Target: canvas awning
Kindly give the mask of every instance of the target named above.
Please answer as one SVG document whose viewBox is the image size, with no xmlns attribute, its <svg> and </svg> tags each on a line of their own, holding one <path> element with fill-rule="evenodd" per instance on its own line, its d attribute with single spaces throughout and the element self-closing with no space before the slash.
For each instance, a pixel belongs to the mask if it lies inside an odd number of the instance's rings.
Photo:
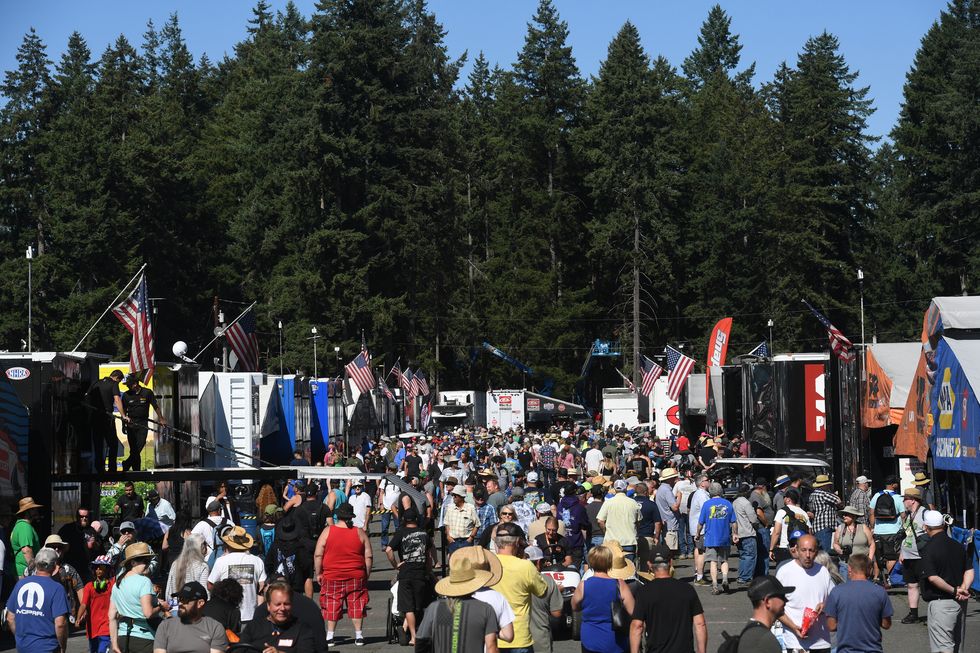
<svg viewBox="0 0 980 653">
<path fill-rule="evenodd" d="M 959 330 L 980 329 L 980 296 L 953 296 L 949 297 L 934 297 L 927 312 L 924 326 L 927 336 L 932 337 L 946 332 L 950 330 Z"/>
<path fill-rule="evenodd" d="M 875 358 L 892 382 L 890 401 L 890 407 L 904 408 L 915 373 L 916 367 L 922 346 L 918 341 L 909 343 L 876 343 L 869 346 Z"/>
<path fill-rule="evenodd" d="M 526 421 L 548 421 L 555 419 L 573 418 L 578 415 L 587 414 L 584 406 L 560 400 L 526 390 L 525 395 Z"/>
<path fill-rule="evenodd" d="M 980 473 L 980 459 L 977 454 L 980 447 L 980 405 L 976 392 L 980 384 L 980 339 L 956 339 L 945 337 L 940 339 L 935 354 L 934 388 L 930 407 L 933 420 L 929 442 L 935 467 L 939 469 Z"/>
</svg>

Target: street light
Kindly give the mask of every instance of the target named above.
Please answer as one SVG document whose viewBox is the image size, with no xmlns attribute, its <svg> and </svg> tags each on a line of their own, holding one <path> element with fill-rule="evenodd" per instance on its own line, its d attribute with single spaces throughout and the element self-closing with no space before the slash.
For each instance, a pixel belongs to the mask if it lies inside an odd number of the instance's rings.
<svg viewBox="0 0 980 653">
<path fill-rule="evenodd" d="M 770 356 L 772 356 L 774 352 L 773 347 L 773 333 L 774 321 L 770 318 L 767 323 L 769 331 L 769 342 Z"/>
<path fill-rule="evenodd" d="M 317 355 L 317 341 L 321 336 L 318 335 L 317 329 L 314 325 L 311 329 L 312 337 L 308 339 L 313 341 L 314 355 L 314 373 L 313 378 L 318 378 Z"/>
<path fill-rule="evenodd" d="M 26 250 L 26 257 L 28 265 L 28 318 L 27 341 L 27 349 L 28 353 L 32 353 L 32 262 L 34 253 L 33 246 L 29 245 Z"/>
<path fill-rule="evenodd" d="M 336 360 L 339 362 L 341 360 L 340 351 L 341 348 L 338 346 L 334 346 L 335 356 L 336 354 Z"/>
<path fill-rule="evenodd" d="M 863 348 L 865 344 L 865 331 L 864 308 L 864 294 L 863 289 L 864 275 L 863 270 L 859 268 L 857 271 L 857 278 L 859 283 L 860 299 L 861 323 L 861 342 Z"/>
<path fill-rule="evenodd" d="M 279 343 L 279 353 L 280 373 L 280 377 L 283 377 L 283 324 L 281 320 L 278 321 Z"/>
</svg>

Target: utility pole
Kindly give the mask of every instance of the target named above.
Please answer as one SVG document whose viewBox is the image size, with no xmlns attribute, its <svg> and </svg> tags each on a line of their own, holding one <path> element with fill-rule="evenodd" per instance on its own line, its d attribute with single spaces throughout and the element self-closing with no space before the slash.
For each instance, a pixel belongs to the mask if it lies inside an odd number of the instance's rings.
<svg viewBox="0 0 980 653">
<path fill-rule="evenodd" d="M 437 324 L 435 348 L 435 361 L 434 382 L 433 387 L 436 394 L 438 397 L 440 375 L 439 377 L 440 359 L 440 337 L 438 329 L 438 322 Z"/>
<path fill-rule="evenodd" d="M 26 256 L 28 268 L 28 311 L 27 348 L 28 354 L 32 353 L 32 262 L 34 253 L 33 246 L 30 244 L 26 250 Z"/>
<path fill-rule="evenodd" d="M 640 253 L 640 229 L 639 216 L 634 205 L 634 233 L 633 266 L 633 373 L 633 382 L 639 388 L 641 383 L 639 359 L 640 355 L 640 271 L 639 267 Z"/>
</svg>

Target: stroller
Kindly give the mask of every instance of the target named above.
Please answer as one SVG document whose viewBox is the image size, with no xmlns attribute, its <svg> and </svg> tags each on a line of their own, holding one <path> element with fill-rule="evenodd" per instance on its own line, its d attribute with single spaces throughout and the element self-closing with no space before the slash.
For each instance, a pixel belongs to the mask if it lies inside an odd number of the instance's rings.
<svg viewBox="0 0 980 653">
<path fill-rule="evenodd" d="M 397 644 L 401 646 L 408 646 L 410 637 L 410 633 L 403 627 L 405 615 L 398 611 L 397 598 L 398 582 L 396 581 L 392 586 L 390 591 L 391 595 L 388 599 L 387 612 L 387 620 L 386 633 L 389 644 Z"/>
</svg>

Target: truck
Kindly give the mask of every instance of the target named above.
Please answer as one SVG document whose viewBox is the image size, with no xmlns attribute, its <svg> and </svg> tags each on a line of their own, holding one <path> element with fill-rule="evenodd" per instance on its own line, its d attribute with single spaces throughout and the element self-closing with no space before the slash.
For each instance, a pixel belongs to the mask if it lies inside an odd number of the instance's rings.
<svg viewBox="0 0 980 653">
<path fill-rule="evenodd" d="M 638 393 L 628 388 L 614 387 L 602 389 L 602 424 L 605 429 L 625 424 L 626 428 L 631 429 L 638 425 L 639 421 L 638 410 Z"/>
</svg>

